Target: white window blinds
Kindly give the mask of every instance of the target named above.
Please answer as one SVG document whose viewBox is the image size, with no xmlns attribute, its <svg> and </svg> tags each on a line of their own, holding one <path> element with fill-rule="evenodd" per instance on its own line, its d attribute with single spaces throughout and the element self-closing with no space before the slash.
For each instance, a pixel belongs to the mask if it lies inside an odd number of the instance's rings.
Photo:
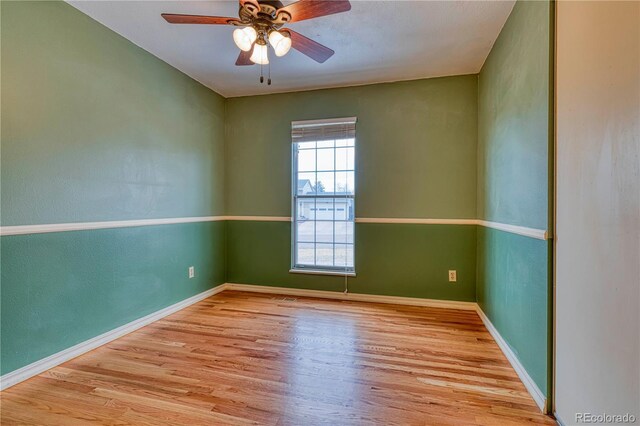
<svg viewBox="0 0 640 426">
<path fill-rule="evenodd" d="M 347 118 L 328 119 L 318 120 L 296 121 L 292 122 L 292 143 L 315 141 L 313 142 L 340 139 L 351 139 L 355 138 L 356 126 L 356 117 L 349 117 Z"/>
</svg>

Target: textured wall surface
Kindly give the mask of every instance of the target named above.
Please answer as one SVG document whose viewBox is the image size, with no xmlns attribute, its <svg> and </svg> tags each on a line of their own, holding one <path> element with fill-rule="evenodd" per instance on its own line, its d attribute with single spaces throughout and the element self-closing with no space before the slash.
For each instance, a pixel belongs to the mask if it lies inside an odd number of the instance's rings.
<svg viewBox="0 0 640 426">
<path fill-rule="evenodd" d="M 206 290 L 216 284 L 224 282 L 224 222 L 197 223 L 11 236 L 2 236 L 2 306 L 1 365 L 3 374 L 69 347 Z M 189 266 L 195 266 L 196 278 L 188 279 L 187 270 Z"/>
<path fill-rule="evenodd" d="M 551 37 L 550 4 L 546 1 L 537 2 L 519 1 L 514 8 L 484 65 L 479 76 L 478 165 L 478 217 L 486 220 L 540 229 L 547 229 L 549 212 L 549 185 L 550 119 L 550 55 L 549 50 Z"/>
<path fill-rule="evenodd" d="M 223 214 L 224 99 L 63 2 L 1 2 L 2 77 L 1 192 L 2 226 L 214 215 Z M 224 223 L 199 223 L 2 237 L 1 278 L 1 372 L 6 373 L 224 282 Z M 196 266 L 196 279 L 187 279 L 187 267 Z"/>
<path fill-rule="evenodd" d="M 228 215 L 291 216 L 291 121 L 296 120 L 354 116 L 358 117 L 356 152 L 356 217 L 383 218 L 475 218 L 476 208 L 477 76 L 460 76 L 357 87 L 227 99 L 226 197 Z M 475 300 L 475 261 L 476 226 L 451 225 L 358 224 L 356 230 L 355 278 L 348 279 L 351 292 L 458 300 Z M 228 280 L 232 282 L 336 290 L 344 289 L 344 278 L 311 276 L 289 273 L 291 262 L 291 226 L 287 223 L 241 221 L 228 223 Z M 458 270 L 458 282 L 454 284 L 448 282 L 448 269 Z"/>
<path fill-rule="evenodd" d="M 553 86 L 551 75 L 552 8 L 549 2 L 518 1 L 514 7 L 479 76 L 478 163 L 478 217 L 485 220 L 546 230 L 550 223 L 551 203 L 549 197 L 552 168 L 550 162 L 552 140 L 550 91 Z M 480 306 L 507 342 L 542 392 L 549 395 L 550 373 L 550 267 L 548 242 L 514 235 L 492 229 L 481 229 L 478 240 L 478 260 L 477 295 Z"/>
<path fill-rule="evenodd" d="M 557 174 L 556 313 L 556 412 L 566 424 L 574 424 L 576 413 L 632 414 L 640 420 L 640 2 L 560 2 L 558 6 L 557 119 Z"/>
<path fill-rule="evenodd" d="M 357 194 L 356 213 L 357 217 L 408 218 L 475 218 L 477 121 L 477 76 L 470 75 L 345 88 L 227 99 L 227 163 L 233 166 L 226 168 L 227 215 L 244 215 L 291 216 L 291 121 L 299 120 L 357 116 L 356 177 Z"/>
<path fill-rule="evenodd" d="M 357 276 L 348 278 L 349 292 L 359 293 L 467 301 L 475 301 L 475 252 L 476 226 L 404 224 L 356 224 L 356 241 L 355 260 Z M 228 282 L 244 283 L 335 291 L 343 291 L 345 287 L 345 277 L 309 275 L 289 273 L 291 262 L 291 224 L 287 222 L 231 221 L 227 223 L 228 241 Z M 456 269 L 458 277 L 456 284 L 448 282 L 448 269 Z"/>
<path fill-rule="evenodd" d="M 2 226 L 12 225 L 195 216 L 223 213 L 224 99 L 180 72 L 63 2 L 2 2 Z"/>
<path fill-rule="evenodd" d="M 548 242 L 489 228 L 480 227 L 478 231 L 477 288 L 477 302 L 511 348 L 541 390 L 545 392 L 548 370 L 548 356 L 549 322 L 547 309 L 549 292 L 547 287 L 549 262 L 548 257 L 550 243 Z"/>
</svg>

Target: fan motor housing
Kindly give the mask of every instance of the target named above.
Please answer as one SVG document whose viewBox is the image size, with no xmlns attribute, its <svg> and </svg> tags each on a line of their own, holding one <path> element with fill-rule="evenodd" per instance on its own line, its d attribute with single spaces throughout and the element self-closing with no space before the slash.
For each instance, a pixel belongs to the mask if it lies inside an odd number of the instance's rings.
<svg viewBox="0 0 640 426">
<path fill-rule="evenodd" d="M 280 28 L 291 19 L 291 15 L 287 12 L 283 10 L 277 11 L 283 6 L 281 2 L 277 1 L 262 1 L 258 3 L 259 9 L 254 2 L 247 1 L 240 6 L 239 15 L 240 20 L 232 23 L 233 25 L 242 26 L 254 26 L 258 30 L 262 30 L 267 31 Z"/>
</svg>

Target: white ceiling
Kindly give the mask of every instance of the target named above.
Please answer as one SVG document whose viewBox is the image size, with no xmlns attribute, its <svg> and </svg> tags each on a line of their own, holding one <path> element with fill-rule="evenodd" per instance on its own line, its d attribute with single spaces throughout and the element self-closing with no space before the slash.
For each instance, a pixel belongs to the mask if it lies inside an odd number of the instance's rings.
<svg viewBox="0 0 640 426">
<path fill-rule="evenodd" d="M 335 50 L 336 54 L 322 65 L 294 50 L 280 59 L 270 54 L 273 85 L 259 84 L 259 66 L 234 66 L 239 52 L 232 39 L 233 26 L 195 25 L 170 25 L 159 16 L 163 12 L 237 17 L 238 1 L 109 1 L 83 0 L 68 3 L 183 72 L 226 97 L 354 85 L 452 75 L 478 73 L 516 1 L 374 1 L 352 0 L 352 11 L 291 24 L 291 28 Z"/>
</svg>

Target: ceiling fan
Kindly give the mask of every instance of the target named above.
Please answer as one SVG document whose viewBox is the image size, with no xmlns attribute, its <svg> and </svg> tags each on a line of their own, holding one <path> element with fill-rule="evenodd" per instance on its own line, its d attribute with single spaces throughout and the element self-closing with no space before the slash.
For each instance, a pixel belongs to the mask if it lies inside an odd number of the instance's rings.
<svg viewBox="0 0 640 426">
<path fill-rule="evenodd" d="M 236 61 L 236 65 L 241 66 L 257 64 L 264 65 L 269 64 L 268 51 L 268 44 L 271 44 L 276 56 L 284 56 L 292 47 L 319 63 L 323 63 L 335 53 L 333 50 L 288 28 L 281 28 L 286 24 L 292 23 L 348 11 L 352 8 L 349 0 L 300 0 L 285 7 L 280 0 L 239 0 L 239 18 L 214 16 L 191 15 L 163 13 L 162 17 L 168 22 L 174 24 L 188 24 L 233 25 L 239 27 L 233 33 L 233 40 L 241 51 Z M 264 81 L 261 75 L 260 82 Z"/>
</svg>

